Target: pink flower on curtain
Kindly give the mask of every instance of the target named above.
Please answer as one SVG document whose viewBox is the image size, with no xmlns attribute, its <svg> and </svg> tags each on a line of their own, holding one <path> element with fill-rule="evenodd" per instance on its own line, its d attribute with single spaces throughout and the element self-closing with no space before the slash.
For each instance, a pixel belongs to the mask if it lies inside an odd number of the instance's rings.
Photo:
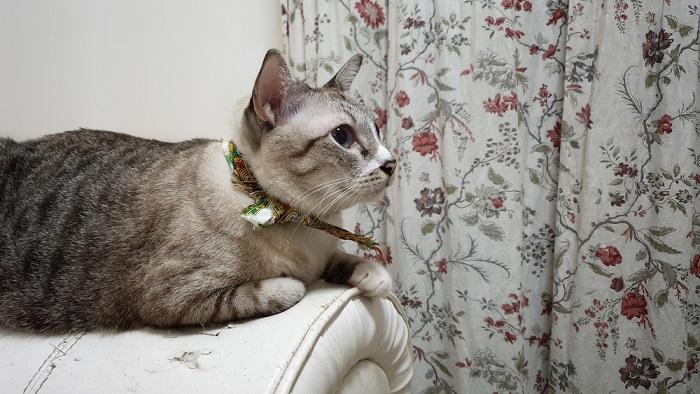
<svg viewBox="0 0 700 394">
<path fill-rule="evenodd" d="M 523 37 L 524 33 L 524 32 L 518 30 L 514 30 L 509 28 L 506 28 L 505 31 L 506 37 L 511 38 L 519 39 Z"/>
<path fill-rule="evenodd" d="M 505 314 L 510 314 L 514 313 L 514 309 L 512 305 L 510 304 L 503 304 L 501 307 L 503 310 Z"/>
<path fill-rule="evenodd" d="M 511 91 L 511 96 L 505 95 L 502 96 L 499 92 L 496 94 L 493 99 L 489 98 L 483 102 L 484 108 L 488 113 L 494 113 L 501 117 L 508 110 L 516 110 L 519 105 L 519 101 L 516 93 Z"/>
<path fill-rule="evenodd" d="M 556 122 L 553 129 L 548 130 L 547 133 L 547 138 L 549 138 L 554 148 L 559 148 L 561 143 L 561 139 L 562 123 L 560 122 Z"/>
<path fill-rule="evenodd" d="M 505 22 L 505 18 L 501 17 L 495 18 L 491 16 L 488 16 L 484 19 L 488 26 L 499 27 Z"/>
<path fill-rule="evenodd" d="M 566 20 L 567 13 L 565 9 L 560 8 L 556 8 L 551 14 L 551 15 L 547 23 L 547 26 L 551 25 L 555 25 L 559 22 L 558 21 L 562 19 Z"/>
<path fill-rule="evenodd" d="M 609 266 L 614 266 L 620 264 L 622 261 L 622 257 L 619 251 L 616 247 L 612 246 L 604 246 L 598 248 L 595 253 L 595 256 L 599 258 L 604 265 Z"/>
<path fill-rule="evenodd" d="M 441 258 L 436 264 L 439 273 L 447 273 L 447 261 L 445 258 Z"/>
<path fill-rule="evenodd" d="M 403 90 L 400 90 L 396 95 L 395 99 L 398 106 L 402 108 L 410 104 L 410 98 L 407 93 Z"/>
<path fill-rule="evenodd" d="M 624 281 L 622 277 L 617 277 L 612 279 L 610 288 L 616 291 L 621 291 L 624 287 Z"/>
<path fill-rule="evenodd" d="M 434 214 L 440 214 L 442 211 L 442 206 L 445 202 L 445 196 L 444 191 L 440 188 L 430 189 L 426 187 L 421 190 L 419 198 L 414 199 L 414 203 L 416 204 L 416 209 L 421 213 L 421 217 L 426 216 L 430 216 Z"/>
<path fill-rule="evenodd" d="M 645 37 L 646 39 L 642 45 L 643 52 L 642 56 L 645 61 L 645 65 L 652 66 L 657 63 L 662 63 L 664 56 L 664 50 L 670 47 L 674 40 L 670 38 L 671 34 L 662 29 L 661 29 L 658 35 L 653 31 L 649 30 Z"/>
<path fill-rule="evenodd" d="M 556 52 L 556 46 L 550 43 L 547 49 L 542 55 L 542 59 L 545 60 L 546 60 L 552 57 Z"/>
<path fill-rule="evenodd" d="M 507 330 L 504 334 L 504 338 L 507 342 L 512 343 L 514 343 L 517 338 L 516 336 L 509 332 Z"/>
<path fill-rule="evenodd" d="M 420 28 L 424 26 L 425 26 L 425 21 L 424 21 L 419 17 L 415 18 L 408 16 L 410 17 L 407 17 L 403 27 L 406 29 Z"/>
<path fill-rule="evenodd" d="M 491 200 L 492 204 L 495 209 L 499 209 L 503 207 L 504 203 L 504 200 L 502 196 L 498 196 L 491 198 Z"/>
<path fill-rule="evenodd" d="M 668 134 L 672 133 L 672 120 L 673 120 L 671 116 L 667 114 L 665 114 L 661 116 L 661 117 L 657 122 L 657 128 L 656 130 L 659 135 Z"/>
<path fill-rule="evenodd" d="M 419 153 L 423 156 L 430 155 L 437 151 L 438 147 L 438 143 L 437 138 L 435 134 L 431 132 L 421 132 L 414 135 L 412 142 L 413 150 Z"/>
<path fill-rule="evenodd" d="M 514 9 L 517 11 L 525 10 L 523 11 L 531 11 L 532 7 L 532 3 L 528 0 L 522 1 L 524 0 L 502 0 L 501 5 L 505 9 Z"/>
<path fill-rule="evenodd" d="M 657 369 L 657 366 L 652 362 L 650 358 L 645 357 L 640 360 L 634 355 L 630 355 L 625 360 L 626 365 L 619 369 L 621 379 L 625 384 L 625 388 L 634 387 L 636 390 L 640 385 L 646 389 L 650 389 L 651 385 L 651 379 L 656 379 L 660 373 Z"/>
<path fill-rule="evenodd" d="M 634 292 L 630 292 L 625 295 L 622 300 L 621 305 L 621 313 L 630 320 L 635 318 L 645 319 L 648 314 L 647 303 L 643 295 L 639 293 Z"/>
<path fill-rule="evenodd" d="M 505 103 L 508 104 L 510 110 L 517 110 L 519 103 L 517 94 L 513 91 L 511 91 L 511 96 L 504 96 L 503 98 Z"/>
<path fill-rule="evenodd" d="M 369 0 L 361 0 L 355 3 L 355 8 L 360 15 L 364 22 L 367 26 L 373 29 L 377 28 L 385 23 L 385 19 L 384 12 L 382 8 L 377 2 Z"/>
<path fill-rule="evenodd" d="M 501 96 L 499 92 L 493 99 L 489 98 L 484 103 L 484 107 L 487 112 L 491 113 L 495 113 L 500 117 L 507 109 L 506 103 L 501 101 Z"/>
<path fill-rule="evenodd" d="M 638 170 L 635 168 L 626 163 L 622 162 L 621 162 L 614 166 L 613 169 L 613 174 L 616 176 L 622 177 L 626 176 L 635 177 L 638 175 Z"/>
<path fill-rule="evenodd" d="M 690 273 L 695 276 L 699 278 L 700 278 L 700 254 L 695 254 L 691 260 L 690 265 Z"/>
<path fill-rule="evenodd" d="M 377 117 L 376 120 L 377 127 L 381 129 L 385 127 L 387 123 L 387 111 L 378 107 L 376 107 L 373 111 Z"/>
</svg>

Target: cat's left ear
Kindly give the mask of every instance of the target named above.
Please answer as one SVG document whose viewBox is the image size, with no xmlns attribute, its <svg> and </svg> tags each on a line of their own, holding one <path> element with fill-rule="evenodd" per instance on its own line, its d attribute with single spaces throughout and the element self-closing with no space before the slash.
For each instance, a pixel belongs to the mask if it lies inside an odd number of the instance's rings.
<svg viewBox="0 0 700 394">
<path fill-rule="evenodd" d="M 362 54 L 356 54 L 349 59 L 340 69 L 335 76 L 328 81 L 324 86 L 326 88 L 334 88 L 340 90 L 341 92 L 345 92 L 349 90 L 362 64 L 363 58 Z"/>
<path fill-rule="evenodd" d="M 279 122 L 288 109 L 288 89 L 293 79 L 281 54 L 276 49 L 272 49 L 267 52 L 256 80 L 252 95 L 251 103 L 255 114 L 262 121 L 273 127 Z"/>
</svg>

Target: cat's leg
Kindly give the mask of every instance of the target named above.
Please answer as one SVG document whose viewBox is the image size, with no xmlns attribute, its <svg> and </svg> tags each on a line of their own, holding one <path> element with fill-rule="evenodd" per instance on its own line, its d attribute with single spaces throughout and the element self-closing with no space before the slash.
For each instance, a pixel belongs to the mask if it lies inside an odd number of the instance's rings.
<svg viewBox="0 0 700 394">
<path fill-rule="evenodd" d="M 331 257 L 322 279 L 332 283 L 348 284 L 358 288 L 365 295 L 371 297 L 383 297 L 388 295 L 392 289 L 392 280 L 390 275 L 386 269 L 378 263 L 374 263 L 353 255 L 338 251 Z"/>
<path fill-rule="evenodd" d="M 305 293 L 305 285 L 295 278 L 280 277 L 212 289 L 198 289 L 188 288 L 172 289 L 176 294 L 163 294 L 162 298 L 149 301 L 158 306 L 147 313 L 142 318 L 148 325 L 165 326 L 195 325 L 228 322 L 272 315 L 288 309 L 297 303 Z"/>
</svg>

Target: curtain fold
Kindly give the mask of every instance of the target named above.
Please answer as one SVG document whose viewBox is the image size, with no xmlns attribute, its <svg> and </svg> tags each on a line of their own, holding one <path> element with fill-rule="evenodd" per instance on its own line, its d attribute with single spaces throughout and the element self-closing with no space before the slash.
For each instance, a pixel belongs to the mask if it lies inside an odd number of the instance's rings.
<svg viewBox="0 0 700 394">
<path fill-rule="evenodd" d="M 351 94 L 374 111 L 387 146 L 399 160 L 397 179 L 381 202 L 360 207 L 346 214 L 346 224 L 361 233 L 371 233 L 384 245 L 397 293 L 409 316 L 413 337 L 415 367 L 414 392 L 691 392 L 700 386 L 697 364 L 700 353 L 700 152 L 697 97 L 700 92 L 700 10 L 695 0 L 532 1 L 528 0 L 405 1 L 355 0 L 285 0 L 281 1 L 285 51 L 294 74 L 314 86 L 323 85 L 352 54 L 362 53 L 366 60 Z"/>
</svg>

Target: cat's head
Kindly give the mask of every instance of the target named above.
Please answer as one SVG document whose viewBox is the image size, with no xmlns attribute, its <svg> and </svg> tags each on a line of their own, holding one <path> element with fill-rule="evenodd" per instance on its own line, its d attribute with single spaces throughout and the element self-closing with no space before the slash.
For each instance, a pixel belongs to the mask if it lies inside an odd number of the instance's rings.
<svg viewBox="0 0 700 394">
<path fill-rule="evenodd" d="M 327 84 L 319 88 L 313 88 L 300 81 L 294 80 L 279 52 L 271 49 L 266 55 L 256 81 L 250 101 L 243 114 L 238 142 L 242 154 L 263 188 L 271 195 L 305 212 L 323 216 L 362 202 L 368 202 L 379 198 L 390 181 L 396 162 L 387 148 L 383 146 L 372 112 L 359 103 L 349 98 L 347 93 L 362 63 L 362 55 L 354 55 Z"/>
</svg>

